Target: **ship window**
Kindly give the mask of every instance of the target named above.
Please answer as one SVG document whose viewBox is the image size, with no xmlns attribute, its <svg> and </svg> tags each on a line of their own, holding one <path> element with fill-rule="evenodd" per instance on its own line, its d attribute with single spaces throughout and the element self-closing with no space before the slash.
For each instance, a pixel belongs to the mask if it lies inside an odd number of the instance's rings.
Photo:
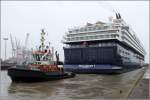
<svg viewBox="0 0 150 100">
<path fill-rule="evenodd" d="M 96 27 L 96 30 L 100 29 L 98 28 L 100 27 Z"/>
<path fill-rule="evenodd" d="M 79 37 L 81 38 L 82 41 L 83 39 L 83 37 Z"/>
<path fill-rule="evenodd" d="M 86 36 L 87 41 L 89 38 L 89 36 Z"/>
<path fill-rule="evenodd" d="M 115 46 L 115 44 L 113 43 L 111 43 L 110 46 Z"/>
<path fill-rule="evenodd" d="M 102 43 L 102 46 L 106 46 L 106 43 Z"/>
<path fill-rule="evenodd" d="M 79 40 L 79 37 L 76 37 L 76 40 Z"/>
<path fill-rule="evenodd" d="M 74 31 L 77 32 L 76 28 Z"/>
<path fill-rule="evenodd" d="M 101 43 L 99 43 L 99 46 L 101 46 Z"/>
<path fill-rule="evenodd" d="M 86 31 L 87 31 L 87 28 L 83 29 Z"/>
<path fill-rule="evenodd" d="M 92 27 L 92 30 L 96 30 L 96 28 L 94 27 Z"/>
<path fill-rule="evenodd" d="M 98 26 L 98 30 L 101 30 L 103 28 L 99 27 Z"/>
<path fill-rule="evenodd" d="M 84 28 L 81 28 L 80 31 L 83 32 L 84 30 Z"/>
<path fill-rule="evenodd" d="M 83 39 L 84 41 L 86 37 L 82 37 Z"/>
<path fill-rule="evenodd" d="M 98 28 L 94 27 L 93 26 L 93 30 L 96 30 Z"/>
<path fill-rule="evenodd" d="M 93 30 L 91 29 L 93 28 L 89 28 L 89 31 Z"/>
<path fill-rule="evenodd" d="M 103 38 L 106 38 L 106 35 L 103 35 Z"/>
<path fill-rule="evenodd" d="M 70 38 L 67 38 L 67 41 L 70 41 Z"/>
<path fill-rule="evenodd" d="M 124 51 L 121 52 L 124 53 Z"/>
<path fill-rule="evenodd" d="M 71 41 L 74 41 L 74 38 L 72 38 Z"/>
<path fill-rule="evenodd" d="M 108 26 L 104 26 L 104 29 L 108 28 Z"/>
<path fill-rule="evenodd" d="M 108 46 L 112 46 L 114 44 L 112 43 L 108 43 Z"/>
<path fill-rule="evenodd" d="M 115 37 L 113 36 L 115 35 L 111 34 L 111 38 Z"/>
<path fill-rule="evenodd" d="M 69 31 L 69 33 L 72 33 L 72 31 Z"/>
<path fill-rule="evenodd" d="M 96 37 L 95 35 L 95 39 L 98 39 L 97 35 Z"/>
<path fill-rule="evenodd" d="M 89 31 L 89 28 L 87 28 L 87 31 Z"/>
<path fill-rule="evenodd" d="M 123 51 L 119 50 L 120 53 Z"/>
<path fill-rule="evenodd" d="M 87 37 L 83 37 L 85 38 L 86 41 L 87 39 Z"/>
</svg>

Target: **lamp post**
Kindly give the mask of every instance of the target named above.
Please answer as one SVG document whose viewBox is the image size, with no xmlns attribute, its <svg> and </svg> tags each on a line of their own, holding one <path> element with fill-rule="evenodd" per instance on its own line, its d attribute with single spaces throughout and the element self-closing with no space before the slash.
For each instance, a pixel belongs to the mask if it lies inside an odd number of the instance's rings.
<svg viewBox="0 0 150 100">
<path fill-rule="evenodd" d="M 5 42 L 5 61 L 7 58 L 6 52 L 7 46 L 7 42 L 8 38 L 3 38 L 3 39 Z"/>
</svg>

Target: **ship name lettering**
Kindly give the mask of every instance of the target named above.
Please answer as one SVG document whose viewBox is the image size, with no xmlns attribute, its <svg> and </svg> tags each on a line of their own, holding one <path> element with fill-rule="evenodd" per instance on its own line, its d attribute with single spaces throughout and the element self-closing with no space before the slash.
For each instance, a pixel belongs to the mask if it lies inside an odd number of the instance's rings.
<svg viewBox="0 0 150 100">
<path fill-rule="evenodd" d="M 92 68 L 93 67 L 94 69 L 95 65 L 79 65 L 79 67 L 86 68 Z"/>
</svg>

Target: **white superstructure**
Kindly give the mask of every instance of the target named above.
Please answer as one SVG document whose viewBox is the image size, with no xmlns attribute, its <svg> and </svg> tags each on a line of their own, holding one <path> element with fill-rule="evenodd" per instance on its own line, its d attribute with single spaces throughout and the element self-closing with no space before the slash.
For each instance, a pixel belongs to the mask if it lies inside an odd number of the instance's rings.
<svg viewBox="0 0 150 100">
<path fill-rule="evenodd" d="M 116 18 L 110 18 L 110 21 L 107 23 L 106 23 L 99 21 L 93 24 L 89 23 L 82 27 L 78 27 L 71 29 L 69 29 L 68 33 L 67 31 L 64 37 L 62 42 L 66 44 L 69 43 L 75 42 L 90 41 L 103 40 L 116 39 L 128 45 L 133 48 L 140 53 L 140 54 L 145 55 L 145 51 L 142 44 L 140 42 L 138 38 L 135 34 L 133 30 L 129 27 L 129 25 L 125 23 L 125 22 L 121 17 L 119 13 L 117 15 L 116 13 Z"/>
</svg>

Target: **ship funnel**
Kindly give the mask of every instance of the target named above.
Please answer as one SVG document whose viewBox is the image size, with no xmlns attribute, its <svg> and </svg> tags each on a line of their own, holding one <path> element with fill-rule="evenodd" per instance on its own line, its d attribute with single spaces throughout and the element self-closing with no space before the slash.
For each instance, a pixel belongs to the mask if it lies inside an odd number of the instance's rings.
<svg viewBox="0 0 150 100">
<path fill-rule="evenodd" d="M 121 17 L 120 13 L 116 13 L 116 19 L 121 19 Z"/>
<path fill-rule="evenodd" d="M 119 17 L 117 13 L 116 14 L 116 19 L 119 19 Z"/>
<path fill-rule="evenodd" d="M 121 19 L 121 17 L 120 13 L 118 13 L 119 19 Z"/>
</svg>

